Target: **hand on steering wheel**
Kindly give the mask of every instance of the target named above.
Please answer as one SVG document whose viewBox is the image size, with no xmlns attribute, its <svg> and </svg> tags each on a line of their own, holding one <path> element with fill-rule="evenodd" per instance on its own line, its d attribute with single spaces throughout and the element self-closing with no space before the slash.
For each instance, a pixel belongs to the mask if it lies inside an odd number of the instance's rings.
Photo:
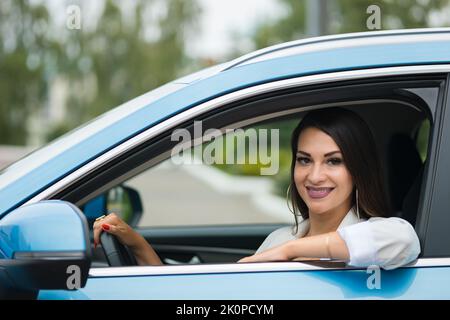
<svg viewBox="0 0 450 320">
<path fill-rule="evenodd" d="M 128 266 L 137 265 L 136 259 L 131 251 L 127 246 L 133 246 L 136 242 L 136 232 L 127 224 L 114 213 L 96 219 L 93 226 L 94 236 L 94 244 L 95 248 L 100 242 L 101 244 L 107 260 L 110 266 Z"/>
</svg>

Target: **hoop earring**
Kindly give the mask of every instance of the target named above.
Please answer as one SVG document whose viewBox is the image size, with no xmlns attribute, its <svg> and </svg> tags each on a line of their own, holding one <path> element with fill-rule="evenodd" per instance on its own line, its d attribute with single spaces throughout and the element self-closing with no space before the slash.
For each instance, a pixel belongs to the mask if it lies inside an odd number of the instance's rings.
<svg viewBox="0 0 450 320">
<path fill-rule="evenodd" d="M 360 220 L 359 207 L 359 202 L 358 189 L 356 189 L 356 212 L 358 219 L 359 220 Z"/>
</svg>

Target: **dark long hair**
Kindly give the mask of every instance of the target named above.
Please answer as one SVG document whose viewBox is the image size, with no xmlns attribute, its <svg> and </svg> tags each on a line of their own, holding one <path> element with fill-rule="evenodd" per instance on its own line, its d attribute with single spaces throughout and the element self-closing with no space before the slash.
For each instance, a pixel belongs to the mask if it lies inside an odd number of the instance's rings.
<svg viewBox="0 0 450 320">
<path fill-rule="evenodd" d="M 311 111 L 305 116 L 294 130 L 291 139 L 292 158 L 291 167 L 291 179 L 288 196 L 290 200 L 295 218 L 296 226 L 298 228 L 298 221 L 297 216 L 300 214 L 305 219 L 309 218 L 309 213 L 307 205 L 300 196 L 295 184 L 294 177 L 298 140 L 301 133 L 304 129 L 312 127 L 319 129 L 331 137 L 339 148 L 342 154 L 344 163 L 350 174 L 355 186 L 352 193 L 352 207 L 356 202 L 355 193 L 358 188 L 358 200 L 360 216 L 364 218 L 379 216 L 383 217 L 390 216 L 391 214 L 384 187 L 382 170 L 374 139 L 369 127 L 363 119 L 354 112 L 345 109 L 333 107 L 325 109 Z"/>
</svg>

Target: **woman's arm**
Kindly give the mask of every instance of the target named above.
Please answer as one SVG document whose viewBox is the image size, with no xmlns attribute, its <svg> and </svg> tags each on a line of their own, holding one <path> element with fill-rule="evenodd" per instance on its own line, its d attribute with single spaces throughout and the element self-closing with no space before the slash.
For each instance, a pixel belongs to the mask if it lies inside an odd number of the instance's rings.
<svg viewBox="0 0 450 320">
<path fill-rule="evenodd" d="M 332 232 L 330 233 L 292 240 L 273 248 L 243 259 L 239 260 L 239 262 L 252 262 L 275 261 L 284 261 L 302 258 L 329 258 L 347 261 L 349 260 L 349 252 L 345 242 L 337 232 Z"/>
<path fill-rule="evenodd" d="M 163 265 L 163 264 L 159 257 L 154 250 L 146 240 L 141 236 L 140 235 L 140 239 L 136 242 L 138 244 L 133 247 L 129 246 L 135 257 L 138 264 L 138 265 L 142 266 L 149 265 Z"/>
<path fill-rule="evenodd" d="M 421 251 L 418 237 L 414 229 L 410 223 L 403 219 L 395 217 L 387 218 L 375 217 L 363 222 L 348 226 L 338 230 L 341 237 L 346 243 L 349 250 L 350 256 L 349 265 L 361 267 L 366 267 L 372 265 L 377 265 L 387 270 L 397 268 L 407 264 L 417 259 Z"/>
<path fill-rule="evenodd" d="M 241 259 L 240 262 L 286 261 L 301 258 L 332 258 L 347 261 L 349 265 L 359 267 L 367 267 L 371 265 L 377 265 L 385 269 L 393 269 L 414 261 L 420 253 L 420 243 L 413 227 L 405 220 L 398 218 L 372 218 L 367 221 L 348 226 L 331 233 L 288 241 L 282 244 L 252 256 Z"/>
</svg>

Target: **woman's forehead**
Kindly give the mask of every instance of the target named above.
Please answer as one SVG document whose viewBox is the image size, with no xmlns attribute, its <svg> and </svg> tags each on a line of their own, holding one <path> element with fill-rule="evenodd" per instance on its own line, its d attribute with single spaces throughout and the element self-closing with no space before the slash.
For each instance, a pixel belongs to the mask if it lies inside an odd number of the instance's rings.
<svg viewBox="0 0 450 320">
<path fill-rule="evenodd" d="M 307 128 L 302 131 L 299 137 L 297 145 L 297 150 L 312 154 L 324 154 L 335 151 L 340 151 L 340 149 L 332 137 L 327 134 L 321 130 L 316 128 L 310 127 L 312 128 Z"/>
</svg>

